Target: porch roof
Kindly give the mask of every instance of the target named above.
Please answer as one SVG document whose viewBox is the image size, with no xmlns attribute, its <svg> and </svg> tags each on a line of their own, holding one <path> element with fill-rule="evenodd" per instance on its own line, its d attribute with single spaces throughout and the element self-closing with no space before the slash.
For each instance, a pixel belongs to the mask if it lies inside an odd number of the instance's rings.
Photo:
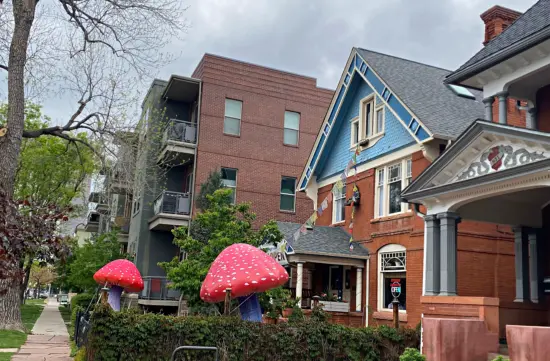
<svg viewBox="0 0 550 361">
<path fill-rule="evenodd" d="M 296 254 L 305 254 L 337 257 L 361 259 L 367 259 L 369 255 L 369 251 L 360 244 L 354 244 L 354 250 L 349 250 L 349 243 L 350 235 L 340 227 L 318 226 L 314 226 L 313 229 L 309 229 L 299 237 L 298 241 L 292 241 L 292 247 Z M 293 238 L 293 234 L 303 225 L 298 223 L 284 222 L 277 222 L 279 229 L 283 234 L 287 240 Z"/>
</svg>

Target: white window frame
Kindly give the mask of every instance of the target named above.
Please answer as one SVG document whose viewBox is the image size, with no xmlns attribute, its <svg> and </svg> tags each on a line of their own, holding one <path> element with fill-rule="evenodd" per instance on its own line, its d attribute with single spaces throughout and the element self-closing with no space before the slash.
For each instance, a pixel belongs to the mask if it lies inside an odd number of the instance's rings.
<svg viewBox="0 0 550 361">
<path fill-rule="evenodd" d="M 236 191 L 237 193 L 238 177 L 238 169 L 229 167 L 221 167 L 220 172 L 224 169 L 230 170 L 234 170 L 235 172 L 235 186 L 227 185 L 224 181 L 223 176 L 222 179 L 222 183 L 223 183 L 225 188 L 229 188 L 233 190 L 233 200 L 232 204 L 236 204 L 237 196 Z"/>
<path fill-rule="evenodd" d="M 361 141 L 361 126 L 360 119 L 359 117 L 355 117 L 350 121 L 351 125 L 351 131 L 350 129 L 351 134 L 350 139 L 350 148 L 354 149 Z M 357 142 L 354 141 L 357 136 Z"/>
<path fill-rule="evenodd" d="M 401 167 L 401 188 L 402 190 L 412 182 L 412 159 L 408 157 L 392 163 L 376 168 L 375 176 L 375 189 L 374 212 L 375 218 L 390 216 L 404 213 L 410 210 L 407 203 L 401 203 L 401 208 L 399 212 L 389 213 L 389 171 L 393 166 L 400 165 Z M 380 212 L 380 185 L 382 185 L 383 203 L 382 212 Z M 381 170 L 383 170 L 383 182 L 380 181 Z"/>
<path fill-rule="evenodd" d="M 296 210 L 296 193 L 297 177 L 283 176 L 281 178 L 280 191 L 280 195 L 279 206 L 283 195 L 289 196 L 293 196 L 293 206 L 292 210 L 281 209 L 280 205 L 278 209 L 282 212 L 295 212 Z M 284 193 L 281 188 L 283 179 L 293 179 L 294 181 L 294 185 L 295 185 L 293 193 Z"/>
<path fill-rule="evenodd" d="M 333 199 L 332 206 L 333 204 L 332 211 L 332 224 L 337 224 L 344 223 L 345 221 L 345 208 L 343 214 L 343 218 L 342 220 L 338 220 L 336 219 L 337 211 L 338 207 L 339 209 L 338 201 L 341 200 L 344 202 L 346 201 L 346 191 L 342 192 L 344 193 L 340 193 L 338 199 L 336 194 L 333 194 Z M 346 188 L 346 185 L 343 186 L 345 187 L 341 189 L 340 192 Z"/>
<path fill-rule="evenodd" d="M 377 307 L 379 312 L 390 312 L 393 310 L 386 307 L 388 306 L 384 304 L 384 273 L 403 273 L 407 274 L 406 265 L 406 259 L 407 253 L 405 247 L 399 244 L 389 244 L 384 246 L 378 250 L 378 265 L 377 269 L 378 275 L 378 291 L 377 289 L 378 298 Z M 382 271 L 382 260 L 383 254 L 393 253 L 396 252 L 405 252 L 405 259 L 404 270 L 388 271 Z M 399 310 L 399 313 L 406 314 L 406 310 Z"/>
<path fill-rule="evenodd" d="M 293 111 L 287 110 L 285 110 L 283 124 L 283 144 L 286 145 L 295 146 L 299 146 L 300 135 L 300 131 L 301 113 Z M 296 129 L 289 127 L 287 127 L 286 122 L 286 117 L 287 113 L 293 113 L 298 115 L 298 128 Z M 284 133 L 287 129 L 292 130 L 297 132 L 297 142 L 296 144 L 286 143 L 284 140 Z"/>
<path fill-rule="evenodd" d="M 243 105 L 243 101 L 241 100 L 229 98 L 225 98 L 224 101 L 224 114 L 223 133 L 225 134 L 235 136 L 240 136 L 241 134 L 242 118 Z M 232 117 L 227 115 L 227 103 L 228 99 L 230 101 L 239 102 L 241 106 L 240 109 L 240 117 L 238 118 Z M 234 119 L 238 119 L 239 123 L 238 134 L 229 133 L 225 132 L 225 123 L 227 118 Z"/>
<path fill-rule="evenodd" d="M 360 100 L 359 119 L 359 128 L 360 134 L 359 141 L 360 143 L 365 140 L 369 140 L 369 147 L 375 144 L 377 140 L 383 136 L 385 131 L 385 103 L 381 100 L 373 93 Z M 371 104 L 370 121 L 370 130 L 365 128 L 366 108 L 369 103 Z M 382 126 L 380 131 L 377 131 L 378 125 L 378 119 L 377 114 L 381 111 L 382 113 Z M 353 143 L 352 139 L 351 143 Z"/>
<path fill-rule="evenodd" d="M 190 194 L 193 192 L 192 182 L 193 178 L 193 172 L 190 172 L 187 176 L 187 183 L 186 192 Z"/>
</svg>

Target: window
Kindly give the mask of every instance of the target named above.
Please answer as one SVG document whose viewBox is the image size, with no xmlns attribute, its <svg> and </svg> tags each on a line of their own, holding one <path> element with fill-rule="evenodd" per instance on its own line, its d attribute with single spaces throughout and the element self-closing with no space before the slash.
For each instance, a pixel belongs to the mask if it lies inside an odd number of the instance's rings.
<svg viewBox="0 0 550 361">
<path fill-rule="evenodd" d="M 242 108 L 242 101 L 235 100 L 231 99 L 225 99 L 225 107 L 224 130 L 224 134 L 236 135 L 240 135 L 240 131 Z"/>
<path fill-rule="evenodd" d="M 360 140 L 360 135 L 359 120 L 358 118 L 351 122 L 351 147 L 353 148 L 358 144 Z"/>
<path fill-rule="evenodd" d="M 235 204 L 236 200 L 237 175 L 237 169 L 227 168 L 222 168 L 221 170 L 222 178 L 222 182 L 225 187 L 230 188 L 231 188 L 233 192 L 232 191 L 231 200 L 232 204 Z"/>
<path fill-rule="evenodd" d="M 370 95 L 361 101 L 360 116 L 361 120 L 359 126 L 360 130 L 359 133 L 361 134 L 360 139 L 366 139 L 380 136 L 384 131 L 384 103 L 373 95 Z M 354 129 L 352 126 L 352 138 L 353 136 Z"/>
<path fill-rule="evenodd" d="M 373 116 L 374 101 L 374 97 L 371 97 L 371 98 L 363 102 L 362 109 L 363 107 L 363 114 L 362 118 L 363 122 L 363 132 L 364 138 L 368 138 L 369 137 L 373 134 L 372 130 Z"/>
<path fill-rule="evenodd" d="M 284 144 L 289 145 L 298 145 L 299 137 L 299 133 L 300 113 L 288 111 L 285 111 L 284 118 Z"/>
<path fill-rule="evenodd" d="M 411 183 L 412 179 L 412 163 L 411 159 L 405 159 L 396 163 L 383 167 L 377 169 L 376 178 L 375 213 L 377 217 L 382 217 L 407 211 L 409 206 L 405 203 L 402 203 L 400 195 L 403 189 Z"/>
<path fill-rule="evenodd" d="M 333 211 L 333 223 L 337 223 L 345 221 L 345 213 L 346 191 L 346 187 L 344 184 L 344 186 L 341 190 L 337 191 L 334 194 Z"/>
<path fill-rule="evenodd" d="M 140 208 L 141 196 L 139 193 L 134 199 L 133 205 L 132 208 L 132 214 L 135 215 L 139 212 Z"/>
<path fill-rule="evenodd" d="M 287 211 L 295 211 L 296 185 L 296 178 L 288 177 L 282 177 L 281 183 L 280 196 L 280 210 Z"/>
<path fill-rule="evenodd" d="M 398 307 L 400 312 L 406 312 L 406 292 L 407 288 L 406 283 L 406 250 L 403 246 L 395 244 L 390 244 L 381 248 L 378 253 L 378 269 L 379 273 L 378 292 L 378 310 L 389 311 L 393 309 L 392 300 L 393 302 L 393 296 L 391 292 L 391 285 L 395 282 L 399 282 L 401 286 L 401 292 L 398 298 L 399 303 Z"/>
<path fill-rule="evenodd" d="M 467 98 L 471 99 L 475 99 L 475 96 L 466 88 L 461 86 L 455 85 L 450 84 L 449 86 L 453 91 L 456 95 Z"/>
</svg>

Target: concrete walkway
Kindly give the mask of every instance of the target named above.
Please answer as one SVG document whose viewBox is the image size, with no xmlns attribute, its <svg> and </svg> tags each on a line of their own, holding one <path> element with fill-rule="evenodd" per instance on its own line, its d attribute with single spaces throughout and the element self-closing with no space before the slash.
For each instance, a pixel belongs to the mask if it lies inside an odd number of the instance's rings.
<svg viewBox="0 0 550 361">
<path fill-rule="evenodd" d="M 71 360 L 70 356 L 69 335 L 66 327 L 58 309 L 59 303 L 54 299 L 49 299 L 40 316 L 32 329 L 32 335 L 29 335 L 26 342 L 12 358 L 11 361 L 67 361 Z"/>
</svg>

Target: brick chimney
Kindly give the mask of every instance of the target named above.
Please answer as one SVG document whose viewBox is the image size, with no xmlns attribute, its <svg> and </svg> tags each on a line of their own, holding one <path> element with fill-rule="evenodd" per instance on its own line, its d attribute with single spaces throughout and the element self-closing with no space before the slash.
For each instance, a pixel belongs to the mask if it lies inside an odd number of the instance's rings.
<svg viewBox="0 0 550 361">
<path fill-rule="evenodd" d="M 482 45 L 485 45 L 501 33 L 520 16 L 522 15 L 522 13 L 497 5 L 495 5 L 480 15 L 485 24 L 485 39 Z"/>
</svg>

